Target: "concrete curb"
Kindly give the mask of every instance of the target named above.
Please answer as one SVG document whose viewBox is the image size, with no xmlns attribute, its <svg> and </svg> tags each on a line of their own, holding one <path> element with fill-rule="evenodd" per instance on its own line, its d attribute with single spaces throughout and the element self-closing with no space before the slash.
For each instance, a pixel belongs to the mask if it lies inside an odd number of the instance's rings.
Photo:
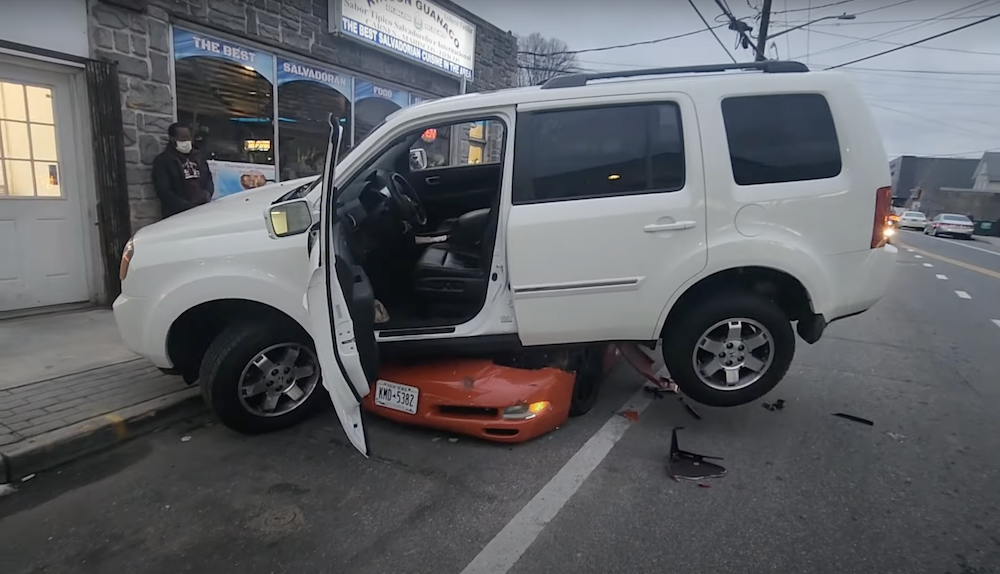
<svg viewBox="0 0 1000 574">
<path fill-rule="evenodd" d="M 0 453 L 0 484 L 18 481 L 25 476 L 54 467 L 85 455 L 109 448 L 137 436 L 151 432 L 172 422 L 203 412 L 205 407 L 199 388 L 186 389 L 27 439 L 9 446 Z"/>
</svg>

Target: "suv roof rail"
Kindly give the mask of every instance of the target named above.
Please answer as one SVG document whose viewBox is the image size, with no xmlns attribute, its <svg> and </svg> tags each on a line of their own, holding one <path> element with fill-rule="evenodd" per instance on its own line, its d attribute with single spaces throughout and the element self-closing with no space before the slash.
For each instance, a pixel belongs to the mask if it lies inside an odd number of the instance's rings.
<svg viewBox="0 0 1000 574">
<path fill-rule="evenodd" d="M 805 64 L 795 61 L 767 60 L 758 62 L 732 63 L 662 68 L 655 68 L 608 72 L 574 74 L 556 77 L 549 80 L 542 85 L 540 89 L 549 89 L 585 86 L 591 80 L 626 78 L 641 76 L 663 75 L 689 73 L 706 73 L 736 70 L 757 70 L 767 73 L 795 73 L 808 72 L 809 68 Z"/>
</svg>

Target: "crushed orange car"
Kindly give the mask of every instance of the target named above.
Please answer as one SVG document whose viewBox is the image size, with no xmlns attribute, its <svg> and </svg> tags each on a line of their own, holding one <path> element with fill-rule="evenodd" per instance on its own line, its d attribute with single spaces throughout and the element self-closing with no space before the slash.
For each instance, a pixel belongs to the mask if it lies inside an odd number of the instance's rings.
<svg viewBox="0 0 1000 574">
<path fill-rule="evenodd" d="M 438 429 L 497 442 L 520 443 L 545 435 L 565 423 L 569 416 L 584 414 L 593 406 L 602 381 L 619 355 L 614 346 L 604 346 L 556 357 L 539 368 L 504 364 L 488 359 L 452 359 L 401 365 L 386 365 L 380 371 L 379 378 L 363 401 L 367 411 L 400 423 Z"/>
</svg>

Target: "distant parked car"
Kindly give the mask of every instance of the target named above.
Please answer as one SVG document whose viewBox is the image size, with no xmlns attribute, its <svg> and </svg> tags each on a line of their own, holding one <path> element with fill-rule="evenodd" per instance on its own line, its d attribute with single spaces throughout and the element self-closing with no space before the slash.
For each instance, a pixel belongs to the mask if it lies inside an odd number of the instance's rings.
<svg viewBox="0 0 1000 574">
<path fill-rule="evenodd" d="M 924 233 L 934 236 L 946 235 L 958 238 L 967 239 L 971 239 L 973 234 L 974 226 L 973 222 L 967 217 L 963 215 L 953 214 L 940 214 L 931 219 L 924 227 Z"/>
<path fill-rule="evenodd" d="M 905 211 L 900 217 L 897 225 L 899 229 L 919 229 L 921 230 L 925 228 L 927 221 L 926 215 L 921 212 L 915 211 Z"/>
</svg>

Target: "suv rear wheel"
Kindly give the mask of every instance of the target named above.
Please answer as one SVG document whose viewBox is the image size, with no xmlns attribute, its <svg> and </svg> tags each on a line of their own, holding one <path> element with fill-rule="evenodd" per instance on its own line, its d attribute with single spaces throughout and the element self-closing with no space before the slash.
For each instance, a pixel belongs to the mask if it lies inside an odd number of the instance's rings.
<svg viewBox="0 0 1000 574">
<path fill-rule="evenodd" d="M 306 419 L 327 401 L 320 378 L 319 362 L 306 337 L 292 329 L 270 323 L 244 322 L 231 325 L 222 331 L 210 345 L 202 362 L 199 376 L 203 397 L 210 408 L 223 424 L 237 432 L 255 434 L 274 431 L 295 425 Z"/>
<path fill-rule="evenodd" d="M 795 339 L 790 321 L 774 302 L 760 295 L 730 292 L 717 295 L 700 301 L 671 323 L 664 333 L 662 351 L 667 369 L 681 390 L 694 401 L 711 406 L 728 407 L 745 404 L 764 396 L 785 376 L 794 355 Z"/>
</svg>

